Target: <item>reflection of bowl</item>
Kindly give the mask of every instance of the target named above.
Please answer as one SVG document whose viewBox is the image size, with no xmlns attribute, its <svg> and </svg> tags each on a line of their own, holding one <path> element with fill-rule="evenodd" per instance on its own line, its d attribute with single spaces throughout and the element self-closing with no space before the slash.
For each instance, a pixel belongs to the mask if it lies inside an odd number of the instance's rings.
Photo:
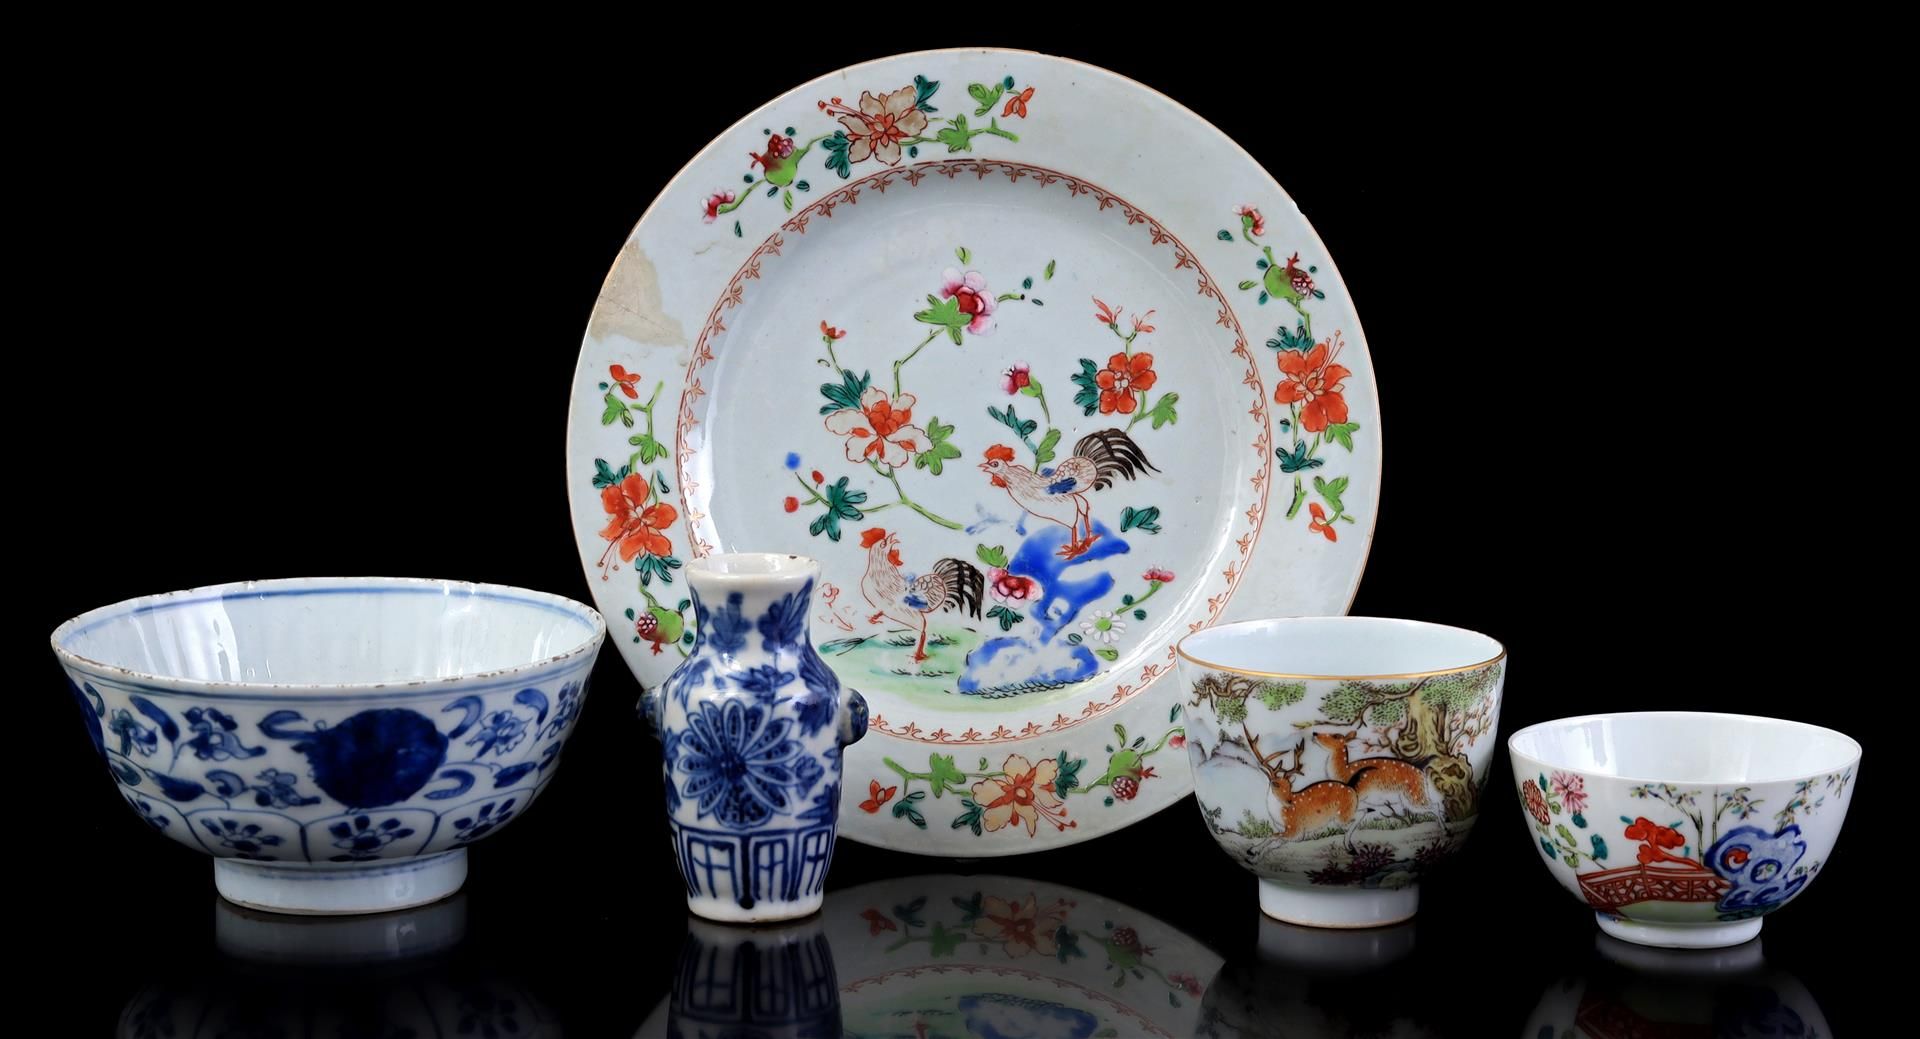
<svg viewBox="0 0 1920 1039">
<path fill-rule="evenodd" d="M 1828 1023 L 1807 987 L 1788 972 L 1767 969 L 1759 941 L 1728 950 L 1678 951 L 1640 946 L 1599 934 L 1595 939 L 1600 961 L 1582 975 L 1554 982 L 1544 991 L 1523 1033 L 1577 1039 L 1633 1035 L 1691 1035 L 1777 1037 L 1830 1035 Z"/>
<path fill-rule="evenodd" d="M 1745 942 L 1759 933 L 1763 919 L 1805 890 L 1831 853 L 1851 798 L 1862 748 L 1837 731 L 1795 722 L 1727 714 L 1651 712 L 1566 718 L 1524 728 L 1509 738 L 1509 747 L 1533 846 L 1563 886 L 1594 908 L 1602 931 L 1631 942 L 1678 948 L 1712 948 Z"/>
<path fill-rule="evenodd" d="M 479 959 L 465 960 L 457 950 L 467 914 L 464 895 L 430 905 L 388 914 L 347 917 L 305 918 L 254 912 L 216 899 L 215 934 L 220 955 L 195 963 L 190 954 L 153 961 L 148 971 L 158 979 L 133 997 L 122 1010 L 117 1034 L 128 1037 L 194 1039 L 234 1036 L 428 1036 L 485 1035 L 535 1039 L 560 1035 L 557 1017 L 528 990 Z"/>
<path fill-rule="evenodd" d="M 1410 918 L 1418 907 L 1417 880 L 1462 844 L 1474 821 L 1493 755 L 1504 672 L 1504 651 L 1497 641 L 1471 631 L 1417 622 L 1356 616 L 1249 621 L 1218 626 L 1187 636 L 1178 646 L 1180 682 L 1187 692 L 1186 735 L 1198 803 L 1215 839 L 1231 857 L 1260 878 L 1260 906 L 1270 917 L 1321 927 L 1376 927 Z"/>
<path fill-rule="evenodd" d="M 459 944 L 466 931 L 466 895 L 458 894 L 438 902 L 389 913 L 340 916 L 295 917 L 252 910 L 224 900 L 215 900 L 215 944 L 223 954 L 255 964 L 362 967 L 385 962 L 399 962 L 446 952 Z"/>
<path fill-rule="evenodd" d="M 214 857 L 216 884 L 223 897 L 258 908 L 293 913 L 375 913 L 434 901 L 457 890 L 466 876 L 465 849 L 523 812 L 555 772 L 562 744 L 579 711 L 605 626 L 597 612 L 564 598 L 500 586 L 376 578 L 287 580 L 233 584 L 130 600 L 81 615 L 57 628 L 51 639 L 79 702 L 95 749 L 103 755 L 128 804 L 156 830 Z"/>
</svg>

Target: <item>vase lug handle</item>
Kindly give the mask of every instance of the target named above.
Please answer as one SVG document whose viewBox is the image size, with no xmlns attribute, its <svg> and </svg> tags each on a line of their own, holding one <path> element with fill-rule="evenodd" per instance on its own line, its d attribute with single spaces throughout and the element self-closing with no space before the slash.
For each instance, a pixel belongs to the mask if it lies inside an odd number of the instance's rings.
<svg viewBox="0 0 1920 1039">
<path fill-rule="evenodd" d="M 838 741 L 843 746 L 857 742 L 866 734 L 868 727 L 868 705 L 863 695 L 851 687 L 845 687 L 839 710 L 838 729 Z"/>
</svg>

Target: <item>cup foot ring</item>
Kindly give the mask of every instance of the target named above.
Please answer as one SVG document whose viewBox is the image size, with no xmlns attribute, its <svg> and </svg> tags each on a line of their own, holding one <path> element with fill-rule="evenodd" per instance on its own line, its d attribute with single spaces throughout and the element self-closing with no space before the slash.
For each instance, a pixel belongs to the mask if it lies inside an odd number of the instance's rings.
<svg viewBox="0 0 1920 1039">
<path fill-rule="evenodd" d="M 1332 928 L 1367 928 L 1387 926 L 1413 918 L 1418 906 L 1418 885 L 1410 885 L 1399 888 L 1305 888 L 1263 880 L 1259 884 L 1260 909 L 1267 915 L 1284 922 L 1313 927 Z"/>
<path fill-rule="evenodd" d="M 1596 912 L 1596 920 L 1602 932 L 1620 940 L 1646 946 L 1679 949 L 1706 949 L 1730 947 L 1747 942 L 1758 936 L 1764 921 L 1760 918 L 1716 923 L 1686 924 L 1671 924 L 1638 922 Z"/>
</svg>

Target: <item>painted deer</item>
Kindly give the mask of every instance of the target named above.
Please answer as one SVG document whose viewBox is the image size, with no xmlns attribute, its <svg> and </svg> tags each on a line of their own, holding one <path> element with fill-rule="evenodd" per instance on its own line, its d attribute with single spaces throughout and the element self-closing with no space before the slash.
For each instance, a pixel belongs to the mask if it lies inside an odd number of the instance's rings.
<svg viewBox="0 0 1920 1039">
<path fill-rule="evenodd" d="M 1348 744 L 1357 736 L 1357 731 L 1334 732 L 1313 732 L 1313 740 L 1330 753 L 1329 776 L 1352 786 L 1361 802 L 1370 807 L 1376 806 L 1397 817 L 1401 808 L 1427 807 L 1436 803 L 1437 794 L 1424 770 L 1396 757 L 1371 757 L 1353 761 L 1349 759 Z"/>
<path fill-rule="evenodd" d="M 1356 790 L 1345 781 L 1332 779 L 1315 782 L 1296 790 L 1292 782 L 1304 773 L 1305 736 L 1293 748 L 1294 762 L 1290 768 L 1284 764 L 1285 749 L 1265 755 L 1260 749 L 1258 737 L 1248 732 L 1247 737 L 1249 748 L 1269 779 L 1268 811 L 1275 824 L 1273 834 L 1247 852 L 1248 860 L 1257 860 L 1275 842 L 1296 840 L 1331 826 L 1345 826 L 1349 842 L 1360 805 Z"/>
</svg>

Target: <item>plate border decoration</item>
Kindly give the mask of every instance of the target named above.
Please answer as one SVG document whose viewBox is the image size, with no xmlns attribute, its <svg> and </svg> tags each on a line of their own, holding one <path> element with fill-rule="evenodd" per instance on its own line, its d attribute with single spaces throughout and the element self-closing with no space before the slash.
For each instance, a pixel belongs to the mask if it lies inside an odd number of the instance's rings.
<svg viewBox="0 0 1920 1039">
<path fill-rule="evenodd" d="M 663 680 L 693 641 L 694 615 L 680 572 L 686 559 L 735 548 L 814 552 L 803 529 L 791 543 L 718 546 L 696 465 L 705 441 L 687 434 L 709 418 L 703 370 L 716 359 L 730 316 L 794 240 L 845 208 L 932 177 L 1029 181 L 1114 213 L 1143 237 L 1128 247 L 1143 257 L 1168 246 L 1175 280 L 1185 270 L 1245 369 L 1243 384 L 1254 398 L 1238 423 L 1259 463 L 1234 467 L 1231 526 L 1206 543 L 1208 575 L 1179 573 L 1178 612 L 1147 624 L 1168 636 L 1164 650 L 1134 641 L 1128 673 L 1102 670 L 1034 706 L 930 719 L 882 694 L 871 719 L 877 737 L 849 751 L 842 830 L 854 840 L 929 854 L 1008 855 L 1094 837 L 1154 813 L 1191 790 L 1180 701 L 1169 675 L 1180 635 L 1238 617 L 1346 612 L 1358 588 L 1377 519 L 1381 450 L 1377 392 L 1364 335 L 1326 249 L 1269 172 L 1210 123 L 1150 87 L 1091 65 L 1029 51 L 966 48 L 897 54 L 832 72 L 777 96 L 715 138 L 667 183 L 629 234 L 597 300 L 579 352 L 568 432 L 568 480 L 575 535 L 595 601 L 615 622 L 614 641 L 643 687 Z M 1084 177 L 1072 128 L 1113 95 L 1144 103 L 1140 129 L 1220 158 L 1214 193 L 1151 201 L 1165 179 L 1131 168 Z M 1153 564 L 1116 609 L 1135 612 L 1166 570 Z M 1232 364 L 1202 386 L 1229 402 Z M 1059 435 L 1051 428 L 1035 451 L 1035 470 Z M 710 189 L 729 175 L 751 192 Z M 1025 439 L 1009 408 L 994 418 Z M 1077 412 L 1056 388 L 1054 413 Z M 807 505 L 833 507 L 827 485 Z M 929 309 L 914 318 L 936 326 L 944 315 Z M 1029 840 L 997 839 L 993 831 L 1024 833 Z M 997 748 L 957 760 L 968 746 Z M 822 336 L 840 332 L 821 314 Z"/>
</svg>

